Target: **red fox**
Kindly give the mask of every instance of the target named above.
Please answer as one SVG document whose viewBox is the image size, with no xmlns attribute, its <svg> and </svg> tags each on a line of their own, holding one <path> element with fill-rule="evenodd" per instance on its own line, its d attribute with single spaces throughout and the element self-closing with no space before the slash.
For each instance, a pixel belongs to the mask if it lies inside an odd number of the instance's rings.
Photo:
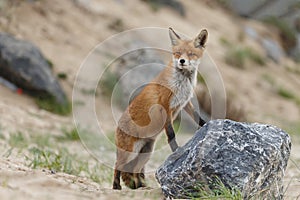
<svg viewBox="0 0 300 200">
<path fill-rule="evenodd" d="M 206 123 L 194 109 L 190 101 L 193 94 L 193 90 L 197 81 L 197 68 L 203 55 L 208 35 L 207 29 L 203 29 L 197 37 L 193 40 L 184 40 L 171 28 L 169 28 L 169 34 L 171 41 L 173 54 L 172 59 L 162 72 L 139 93 L 131 102 L 119 120 L 115 136 L 115 141 L 117 147 L 115 169 L 114 174 L 113 189 L 121 189 L 120 176 L 127 187 L 134 189 L 141 187 L 146 187 L 145 183 L 144 166 L 148 161 L 153 150 L 155 141 L 160 132 L 165 129 L 169 145 L 173 152 L 178 148 L 172 123 L 180 111 L 183 107 L 191 117 L 201 126 Z"/>
</svg>

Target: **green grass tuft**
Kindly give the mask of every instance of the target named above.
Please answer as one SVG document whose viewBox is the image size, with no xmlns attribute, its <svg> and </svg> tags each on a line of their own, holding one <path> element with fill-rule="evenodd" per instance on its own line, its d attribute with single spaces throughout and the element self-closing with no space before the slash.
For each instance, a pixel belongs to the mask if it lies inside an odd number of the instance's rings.
<svg viewBox="0 0 300 200">
<path fill-rule="evenodd" d="M 192 192 L 187 191 L 187 194 L 189 194 L 189 197 L 193 199 L 206 199 L 215 200 L 224 199 L 237 200 L 241 200 L 243 199 L 242 194 L 240 191 L 240 190 L 234 188 L 232 189 L 229 188 L 224 185 L 223 182 L 218 179 L 217 179 L 213 185 L 212 183 L 212 187 L 213 189 L 208 188 L 208 187 L 201 183 L 195 185 L 195 187 L 191 189 Z"/>
<path fill-rule="evenodd" d="M 30 135 L 30 143 L 34 143 L 35 144 L 39 147 L 51 146 L 51 139 L 53 138 L 49 137 L 52 135 L 48 134 L 37 134 L 33 135 Z"/>
<path fill-rule="evenodd" d="M 75 155 L 70 154 L 67 150 L 68 149 L 62 149 L 58 151 L 60 152 L 55 152 L 52 150 L 47 150 L 34 147 L 29 149 L 30 155 L 26 157 L 30 162 L 28 166 L 33 168 L 34 169 L 41 168 L 45 168 L 50 170 L 54 172 L 63 172 L 69 174 L 75 175 L 79 175 L 80 171 L 80 167 L 79 167 L 81 163 L 76 162 L 76 164 L 74 161 Z"/>
<path fill-rule="evenodd" d="M 74 129 L 68 130 L 64 129 L 63 131 L 63 135 L 61 136 L 56 136 L 56 139 L 59 141 L 63 141 L 61 142 L 68 141 L 80 141 L 79 133 L 78 132 L 77 128 L 72 128 Z"/>
<path fill-rule="evenodd" d="M 67 103 L 63 105 L 56 102 L 54 98 L 55 97 L 38 97 L 34 100 L 36 100 L 36 104 L 37 104 L 39 108 L 46 110 L 53 113 L 65 116 L 70 114 L 72 110 L 72 106 L 70 102 L 67 102 Z"/>
<path fill-rule="evenodd" d="M 294 99 L 296 98 L 294 94 L 290 91 L 282 87 L 279 87 L 277 91 L 278 95 L 284 98 L 289 99 Z"/>
<path fill-rule="evenodd" d="M 220 44 L 224 46 L 225 47 L 231 47 L 232 45 L 229 40 L 224 37 L 220 37 L 219 40 Z"/>
<path fill-rule="evenodd" d="M 282 87 L 278 87 L 277 90 L 278 95 L 286 99 L 292 100 L 293 101 L 298 105 L 300 106 L 300 97 L 296 95 L 289 90 Z"/>
<path fill-rule="evenodd" d="M 230 47 L 226 55 L 225 56 L 225 62 L 229 65 L 242 69 L 245 67 L 247 61 L 251 61 L 258 65 L 262 66 L 265 65 L 265 61 L 263 57 L 262 57 L 258 54 L 252 49 L 248 47 Z"/>
<path fill-rule="evenodd" d="M 14 148 L 17 148 L 22 149 L 27 147 L 28 145 L 28 140 L 24 135 L 23 133 L 19 132 L 11 134 L 10 133 L 9 141 L 8 141 L 10 146 Z"/>
<path fill-rule="evenodd" d="M 57 76 L 59 79 L 66 80 L 68 77 L 66 73 L 62 72 L 60 73 L 58 73 Z"/>
<path fill-rule="evenodd" d="M 102 90 L 105 95 L 110 95 L 114 89 L 116 84 L 117 84 L 118 80 L 117 74 L 116 76 L 113 72 L 112 72 L 108 70 L 109 71 L 106 71 L 100 84 Z"/>
<path fill-rule="evenodd" d="M 276 82 L 273 76 L 272 77 L 269 73 L 265 73 L 261 75 L 262 79 L 269 83 L 270 85 L 275 86 Z"/>
</svg>

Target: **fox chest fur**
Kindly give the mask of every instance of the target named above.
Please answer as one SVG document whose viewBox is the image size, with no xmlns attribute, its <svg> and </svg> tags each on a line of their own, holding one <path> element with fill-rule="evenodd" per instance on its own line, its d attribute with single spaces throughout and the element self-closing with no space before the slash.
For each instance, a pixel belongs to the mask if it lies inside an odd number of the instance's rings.
<svg viewBox="0 0 300 200">
<path fill-rule="evenodd" d="M 176 116 L 181 109 L 190 101 L 193 96 L 193 91 L 197 81 L 196 76 L 197 75 L 196 71 L 192 71 L 192 72 L 188 74 L 184 74 L 184 73 L 174 69 L 174 73 L 173 78 L 170 82 L 171 89 L 173 93 L 173 95 L 170 102 L 170 108 L 172 109 L 176 109 L 174 116 Z"/>
</svg>

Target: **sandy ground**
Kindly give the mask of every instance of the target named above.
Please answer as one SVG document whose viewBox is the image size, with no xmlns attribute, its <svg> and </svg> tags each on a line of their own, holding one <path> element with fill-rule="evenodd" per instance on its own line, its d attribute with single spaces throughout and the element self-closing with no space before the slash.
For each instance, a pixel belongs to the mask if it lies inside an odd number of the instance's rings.
<svg viewBox="0 0 300 200">
<path fill-rule="evenodd" d="M 231 15 L 217 7 L 212 7 L 195 0 L 183 2 L 188 11 L 185 19 L 166 7 L 154 13 L 149 6 L 137 0 L 126 1 L 77 0 L 78 4 L 70 0 L 61 1 L 57 0 L 51 1 L 37 1 L 33 3 L 22 2 L 5 8 L 0 14 L 0 30 L 14 34 L 19 38 L 29 40 L 39 46 L 46 57 L 54 63 L 54 73 L 62 72 L 68 74 L 68 79 L 61 82 L 71 100 L 73 85 L 78 71 L 81 64 L 90 51 L 99 43 L 117 32 L 107 27 L 117 19 L 121 19 L 124 29 L 128 29 L 154 26 L 163 28 L 172 27 L 180 32 L 192 35 L 197 34 L 201 28 L 206 27 L 209 31 L 209 41 L 207 50 L 213 61 L 207 61 L 208 66 L 216 63 L 222 76 L 226 90 L 237 102 L 243 106 L 250 121 L 256 121 L 266 123 L 271 123 L 288 130 L 300 121 L 300 108 L 293 102 L 283 98 L 274 93 L 271 85 L 262 79 L 263 74 L 270 74 L 277 82 L 300 96 L 299 89 L 300 83 L 299 74 L 289 72 L 284 67 L 297 65 L 290 60 L 285 58 L 280 66 L 269 60 L 264 68 L 250 65 L 245 69 L 237 69 L 227 65 L 224 61 L 226 50 L 219 41 L 223 36 L 233 43 L 239 43 L 237 39 L 246 24 L 255 27 L 261 32 L 273 35 L 264 26 L 252 21 L 245 21 Z M 73 116 L 63 117 L 52 114 L 37 108 L 33 100 L 26 95 L 18 95 L 0 85 L 0 117 L 1 149 L 2 154 L 0 158 L 0 199 L 109 199 L 113 198 L 132 199 L 160 199 L 161 195 L 152 172 L 148 175 L 151 189 L 133 191 L 129 190 L 119 191 L 111 191 L 111 181 L 96 183 L 84 176 L 77 176 L 60 173 L 53 174 L 48 170 L 29 168 L 25 158 L 27 149 L 19 151 L 15 148 L 9 157 L 7 153 L 10 148 L 9 139 L 12 134 L 18 132 L 28 136 L 38 135 L 54 137 L 62 134 L 62 129 L 73 127 Z M 295 199 L 300 198 L 300 142 L 299 133 L 292 135 L 292 152 L 285 179 L 285 199 Z M 108 114 L 101 118 L 103 132 L 112 133 L 115 127 L 108 101 L 100 95 L 96 99 L 96 109 Z M 78 142 L 67 146 L 73 153 L 83 156 L 87 159 L 94 160 L 87 152 L 83 145 Z M 98 130 L 94 123 L 89 124 L 92 111 L 83 109 L 80 116 L 91 130 Z M 161 163 L 164 157 L 154 157 L 147 168 L 153 168 Z M 244 43 L 249 44 L 259 52 L 262 52 L 261 46 L 253 41 L 246 39 Z M 179 139 L 182 145 L 191 135 L 185 135 Z M 156 37 L 147 38 L 154 43 L 161 43 Z M 113 161 L 114 152 L 107 152 Z M 81 97 L 85 99 L 89 94 L 84 93 Z M 107 50 L 113 52 L 114 48 Z M 166 151 L 165 156 L 170 152 Z M 99 63 L 100 68 L 103 63 Z"/>
</svg>

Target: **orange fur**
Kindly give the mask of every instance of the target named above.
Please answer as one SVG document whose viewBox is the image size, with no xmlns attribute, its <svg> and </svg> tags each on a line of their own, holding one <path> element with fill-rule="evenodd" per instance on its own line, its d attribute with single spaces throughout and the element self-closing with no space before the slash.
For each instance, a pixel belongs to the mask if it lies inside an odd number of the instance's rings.
<svg viewBox="0 0 300 200">
<path fill-rule="evenodd" d="M 117 148 L 117 158 L 116 162 L 113 189 L 121 189 L 120 182 L 120 175 L 126 185 L 133 189 L 145 186 L 144 182 L 144 166 L 148 161 L 152 152 L 155 140 L 160 132 L 165 129 L 168 137 L 168 141 L 173 151 L 177 148 L 174 132 L 172 125 L 173 120 L 177 115 L 180 110 L 188 104 L 189 106 L 189 113 L 191 113 L 192 108 L 189 102 L 193 92 L 193 88 L 196 84 L 197 67 L 203 54 L 205 44 L 207 36 L 207 31 L 203 30 L 194 40 L 181 40 L 179 36 L 170 28 L 169 32 L 172 44 L 173 59 L 158 76 L 141 91 L 130 104 L 119 120 L 118 127 L 116 131 L 115 139 Z"/>
</svg>

